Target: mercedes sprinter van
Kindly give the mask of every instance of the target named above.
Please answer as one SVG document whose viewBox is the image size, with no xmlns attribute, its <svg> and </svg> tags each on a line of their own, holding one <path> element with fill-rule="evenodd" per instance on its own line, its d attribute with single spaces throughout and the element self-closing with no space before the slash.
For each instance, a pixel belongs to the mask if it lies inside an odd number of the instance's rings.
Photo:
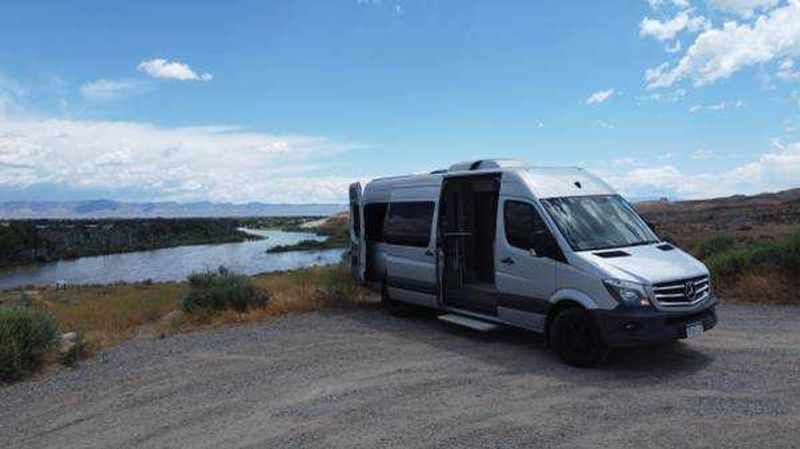
<svg viewBox="0 0 800 449">
<path fill-rule="evenodd" d="M 601 179 L 580 168 L 555 168 L 533 167 L 516 160 L 494 159 L 455 164 L 448 169 L 424 174 L 375 179 L 362 188 L 360 182 L 350 186 L 350 262 L 355 280 L 380 290 L 384 306 L 392 313 L 403 314 L 418 306 L 439 310 L 440 319 L 484 331 L 504 324 L 542 333 L 564 362 L 577 366 L 591 366 L 602 360 L 609 349 L 653 344 L 675 339 L 698 337 L 716 325 L 716 301 L 706 266 L 672 244 L 661 240 L 630 204 Z"/>
</svg>

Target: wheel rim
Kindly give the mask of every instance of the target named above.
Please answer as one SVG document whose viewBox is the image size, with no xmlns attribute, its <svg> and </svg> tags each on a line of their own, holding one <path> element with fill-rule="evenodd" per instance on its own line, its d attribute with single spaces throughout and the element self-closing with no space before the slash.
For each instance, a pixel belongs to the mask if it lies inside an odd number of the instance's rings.
<svg viewBox="0 0 800 449">
<path fill-rule="evenodd" d="M 597 343 L 595 336 L 594 329 L 591 323 L 586 320 L 571 320 L 565 325 L 560 337 L 563 338 L 566 348 L 570 354 L 579 355 L 584 355 L 593 353 L 596 349 Z"/>
</svg>

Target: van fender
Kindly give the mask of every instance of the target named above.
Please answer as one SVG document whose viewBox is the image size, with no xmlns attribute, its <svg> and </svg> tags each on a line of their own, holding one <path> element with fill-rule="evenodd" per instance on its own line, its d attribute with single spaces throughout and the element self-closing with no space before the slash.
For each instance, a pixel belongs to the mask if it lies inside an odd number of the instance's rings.
<svg viewBox="0 0 800 449">
<path fill-rule="evenodd" d="M 597 305 L 587 294 L 575 289 L 560 289 L 553 293 L 548 301 L 551 309 L 553 308 L 559 303 L 565 301 L 570 301 L 575 302 L 587 309 L 598 309 Z"/>
<path fill-rule="evenodd" d="M 548 310 L 546 314 L 544 330 L 543 330 L 546 344 L 549 345 L 550 331 L 549 331 L 552 320 L 555 316 L 562 308 L 566 308 L 578 304 L 588 310 L 598 309 L 597 304 L 586 294 L 578 290 L 572 289 L 561 289 L 552 294 L 548 301 L 549 303 Z"/>
</svg>

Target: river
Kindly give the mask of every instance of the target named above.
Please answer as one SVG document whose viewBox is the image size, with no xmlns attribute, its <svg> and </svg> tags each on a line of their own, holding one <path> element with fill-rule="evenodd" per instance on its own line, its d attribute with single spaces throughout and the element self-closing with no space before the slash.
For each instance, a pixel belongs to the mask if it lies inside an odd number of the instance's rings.
<svg viewBox="0 0 800 449">
<path fill-rule="evenodd" d="M 61 280 L 71 284 L 109 284 L 117 282 L 135 282 L 149 280 L 156 282 L 185 280 L 187 274 L 206 268 L 216 268 L 223 265 L 239 273 L 251 274 L 292 269 L 316 265 L 335 263 L 339 261 L 342 253 L 341 249 L 318 251 L 297 251 L 269 254 L 265 250 L 277 245 L 293 244 L 306 239 L 324 240 L 325 237 L 307 233 L 266 230 L 242 229 L 247 232 L 261 236 L 266 239 L 233 243 L 184 246 L 144 251 L 96 256 L 16 267 L 0 270 L 0 291 L 30 284 L 39 286 L 52 285 Z"/>
</svg>

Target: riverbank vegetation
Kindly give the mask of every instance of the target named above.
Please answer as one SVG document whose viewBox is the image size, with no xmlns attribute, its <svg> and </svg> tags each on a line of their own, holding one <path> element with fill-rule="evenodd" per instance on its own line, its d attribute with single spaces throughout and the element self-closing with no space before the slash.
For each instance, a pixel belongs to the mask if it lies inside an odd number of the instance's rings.
<svg viewBox="0 0 800 449">
<path fill-rule="evenodd" d="M 267 250 L 268 253 L 278 253 L 292 251 L 321 250 L 345 248 L 350 241 L 348 225 L 349 225 L 349 217 L 347 213 L 341 213 L 332 216 L 315 220 L 308 220 L 293 226 L 284 227 L 283 230 L 289 231 L 312 232 L 327 237 L 323 240 L 305 239 L 295 244 L 283 245 L 278 245 Z"/>
<path fill-rule="evenodd" d="M 178 219 L 108 219 L 86 220 L 19 220 L 0 222 L 0 267 L 38 262 L 44 262 L 88 256 L 156 249 L 188 245 L 240 242 L 260 238 L 239 230 L 243 220 L 223 218 L 182 218 Z"/>
<path fill-rule="evenodd" d="M 55 317 L 45 311 L 29 307 L 23 304 L 17 305 L 6 305 L 0 306 L 0 380 L 5 381 L 15 380 L 30 373 L 39 367 L 57 346 L 58 336 Z"/>
<path fill-rule="evenodd" d="M 122 284 L 106 286 L 84 286 L 59 289 L 48 287 L 0 292 L 0 310 L 8 310 L 23 307 L 38 315 L 51 317 L 58 334 L 74 332 L 79 345 L 73 345 L 72 360 L 101 353 L 107 348 L 132 338 L 156 338 L 172 334 L 216 327 L 234 323 L 249 323 L 272 319 L 287 314 L 352 307 L 378 303 L 373 294 L 357 287 L 351 282 L 348 268 L 342 264 L 252 276 L 242 276 L 224 269 L 194 274 L 187 282 Z M 35 363 L 29 364 L 30 369 L 19 371 L 19 376 L 28 374 L 43 362 L 51 361 L 53 366 L 60 360 L 66 363 L 71 355 L 57 347 L 45 346 L 44 354 L 36 352 Z M 0 315 L 0 330 L 10 322 Z M 231 303 L 226 298 L 238 298 Z"/>
</svg>

